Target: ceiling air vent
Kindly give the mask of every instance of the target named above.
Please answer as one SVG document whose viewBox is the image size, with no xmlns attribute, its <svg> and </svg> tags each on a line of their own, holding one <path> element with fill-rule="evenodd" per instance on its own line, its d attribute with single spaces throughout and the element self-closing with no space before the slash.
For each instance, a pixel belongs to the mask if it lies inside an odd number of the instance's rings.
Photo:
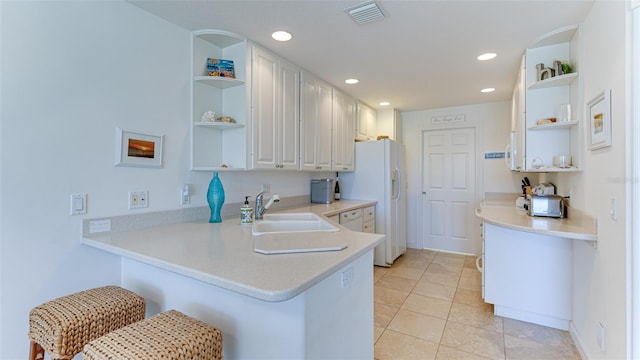
<svg viewBox="0 0 640 360">
<path fill-rule="evenodd" d="M 385 16 L 380 6 L 374 1 L 369 1 L 356 5 L 345 10 L 352 18 L 357 24 L 363 24 L 374 21 L 379 20 L 384 18 Z"/>
</svg>

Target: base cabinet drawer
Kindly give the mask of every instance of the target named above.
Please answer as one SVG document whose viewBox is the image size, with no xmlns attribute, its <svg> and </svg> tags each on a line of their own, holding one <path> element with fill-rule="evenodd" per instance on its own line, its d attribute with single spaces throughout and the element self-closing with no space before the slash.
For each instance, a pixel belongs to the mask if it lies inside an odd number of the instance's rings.
<svg viewBox="0 0 640 360">
<path fill-rule="evenodd" d="M 375 219 L 374 221 L 370 221 L 363 224 L 363 228 L 362 232 L 369 233 L 375 233 Z"/>
<path fill-rule="evenodd" d="M 370 206 L 363 209 L 363 221 L 366 223 L 370 221 L 375 221 L 375 206 Z"/>
</svg>

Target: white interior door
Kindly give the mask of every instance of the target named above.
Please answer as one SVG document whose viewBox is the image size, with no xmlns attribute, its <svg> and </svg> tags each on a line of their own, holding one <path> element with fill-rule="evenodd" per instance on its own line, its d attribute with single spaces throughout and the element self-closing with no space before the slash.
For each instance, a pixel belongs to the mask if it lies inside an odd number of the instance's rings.
<svg viewBox="0 0 640 360">
<path fill-rule="evenodd" d="M 475 201 L 476 158 L 475 153 L 475 129 L 471 128 L 428 131 L 423 131 L 422 204 L 422 230 L 424 247 L 441 250 L 480 255 L 480 241 L 474 235 L 475 221 L 474 217 Z"/>
</svg>

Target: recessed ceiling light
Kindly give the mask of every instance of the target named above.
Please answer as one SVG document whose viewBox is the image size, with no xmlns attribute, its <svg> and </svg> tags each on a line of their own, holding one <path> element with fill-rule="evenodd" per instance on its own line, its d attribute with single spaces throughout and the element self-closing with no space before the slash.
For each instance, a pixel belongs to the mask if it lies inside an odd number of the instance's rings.
<svg viewBox="0 0 640 360">
<path fill-rule="evenodd" d="M 359 83 L 359 80 L 357 79 L 351 78 L 352 79 L 347 79 L 346 78 L 345 83 L 351 85 Z"/>
<path fill-rule="evenodd" d="M 485 88 L 480 91 L 483 93 L 489 93 L 495 91 L 495 88 Z"/>
<path fill-rule="evenodd" d="M 276 31 L 272 33 L 272 38 L 277 41 L 282 41 L 282 42 L 291 40 L 292 39 L 292 35 L 288 32 L 284 31 Z"/>
<path fill-rule="evenodd" d="M 486 53 L 479 55 L 477 58 L 477 60 L 483 61 L 492 59 L 496 57 L 498 55 L 494 53 Z"/>
<path fill-rule="evenodd" d="M 386 101 L 383 101 L 378 104 L 381 106 L 386 106 L 390 105 L 390 102 Z"/>
</svg>

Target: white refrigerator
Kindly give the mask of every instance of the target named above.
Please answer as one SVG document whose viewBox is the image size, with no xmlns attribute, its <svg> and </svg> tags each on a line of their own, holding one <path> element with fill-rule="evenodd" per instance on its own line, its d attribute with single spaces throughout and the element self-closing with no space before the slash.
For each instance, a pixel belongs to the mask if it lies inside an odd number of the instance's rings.
<svg viewBox="0 0 640 360">
<path fill-rule="evenodd" d="M 344 199 L 376 200 L 376 233 L 386 235 L 385 241 L 375 248 L 374 265 L 389 267 L 398 257 L 406 252 L 407 236 L 407 226 L 406 213 L 407 209 L 406 190 L 405 154 L 404 145 L 389 139 L 374 141 L 357 142 L 355 148 L 355 172 L 340 173 L 340 185 L 342 194 Z"/>
</svg>

